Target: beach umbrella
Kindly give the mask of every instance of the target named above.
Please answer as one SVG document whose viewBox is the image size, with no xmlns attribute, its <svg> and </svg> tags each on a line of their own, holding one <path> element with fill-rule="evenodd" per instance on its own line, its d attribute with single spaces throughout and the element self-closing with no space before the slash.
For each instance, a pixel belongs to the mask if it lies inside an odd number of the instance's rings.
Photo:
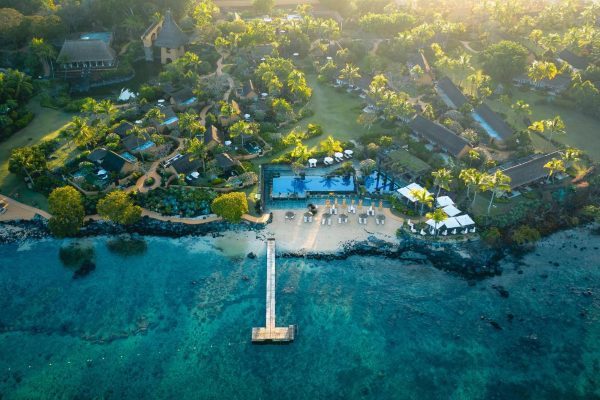
<svg viewBox="0 0 600 400">
<path fill-rule="evenodd" d="M 339 152 L 337 152 L 334 154 L 336 158 L 343 158 L 343 153 Z"/>
<path fill-rule="evenodd" d="M 295 213 L 291 211 L 287 211 L 285 214 L 286 219 L 293 219 L 295 215 Z"/>
<path fill-rule="evenodd" d="M 378 214 L 376 217 L 377 220 L 381 222 L 385 221 L 386 217 L 386 216 L 382 214 Z"/>
<path fill-rule="evenodd" d="M 345 150 L 344 153 L 348 155 L 352 155 L 353 154 L 353 150 Z"/>
</svg>

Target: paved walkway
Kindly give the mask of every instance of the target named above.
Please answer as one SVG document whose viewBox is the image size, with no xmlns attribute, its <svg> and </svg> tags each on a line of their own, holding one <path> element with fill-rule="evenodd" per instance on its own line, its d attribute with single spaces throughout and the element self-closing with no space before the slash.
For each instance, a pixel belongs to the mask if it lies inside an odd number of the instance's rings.
<svg viewBox="0 0 600 400">
<path fill-rule="evenodd" d="M 0 221 L 22 220 L 29 220 L 33 219 L 37 214 L 47 219 L 48 219 L 52 216 L 45 211 L 22 203 L 8 197 L 0 195 L 0 199 L 6 201 L 8 204 L 8 208 L 6 213 L 0 215 Z"/>
</svg>

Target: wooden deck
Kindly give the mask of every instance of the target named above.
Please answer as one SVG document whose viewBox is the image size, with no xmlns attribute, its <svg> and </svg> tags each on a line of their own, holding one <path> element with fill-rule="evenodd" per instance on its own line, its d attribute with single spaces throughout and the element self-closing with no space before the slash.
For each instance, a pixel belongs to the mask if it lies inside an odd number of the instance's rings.
<svg viewBox="0 0 600 400">
<path fill-rule="evenodd" d="M 276 327 L 276 303 L 275 299 L 276 291 L 275 249 L 275 239 L 268 239 L 267 244 L 267 273 L 266 296 L 266 322 L 265 327 L 256 327 L 252 329 L 252 342 L 289 342 L 294 340 L 295 334 L 295 327 L 291 325 L 287 327 Z"/>
</svg>

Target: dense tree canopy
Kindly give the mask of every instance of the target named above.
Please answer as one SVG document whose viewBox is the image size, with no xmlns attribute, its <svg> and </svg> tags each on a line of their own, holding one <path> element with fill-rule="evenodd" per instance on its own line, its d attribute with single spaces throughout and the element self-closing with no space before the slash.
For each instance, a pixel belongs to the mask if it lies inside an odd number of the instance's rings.
<svg viewBox="0 0 600 400">
<path fill-rule="evenodd" d="M 509 82 L 515 77 L 525 72 L 528 52 L 526 48 L 515 42 L 505 40 L 491 45 L 481 53 L 484 71 L 494 79 L 503 82 Z"/>
<path fill-rule="evenodd" d="M 70 236 L 76 234 L 83 224 L 85 213 L 83 203 L 83 197 L 76 189 L 71 186 L 65 186 L 56 189 L 51 192 L 49 198 L 49 210 L 52 216 L 49 222 L 50 229 L 54 235 L 61 237 Z"/>
<path fill-rule="evenodd" d="M 237 222 L 241 220 L 242 215 L 248 212 L 248 202 L 245 193 L 241 192 L 232 192 L 230 193 L 222 194 L 213 200 L 211 207 L 213 212 L 230 222 Z"/>
<path fill-rule="evenodd" d="M 109 193 L 106 197 L 100 200 L 97 205 L 98 214 L 103 217 L 119 224 L 128 225 L 135 223 L 141 218 L 141 207 L 134 205 L 133 201 L 125 192 L 117 190 Z"/>
</svg>

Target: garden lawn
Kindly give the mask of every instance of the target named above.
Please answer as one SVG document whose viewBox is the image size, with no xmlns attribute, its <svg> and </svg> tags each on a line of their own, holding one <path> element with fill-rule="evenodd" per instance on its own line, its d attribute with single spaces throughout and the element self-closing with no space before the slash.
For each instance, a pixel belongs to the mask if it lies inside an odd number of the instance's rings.
<svg viewBox="0 0 600 400">
<path fill-rule="evenodd" d="M 539 92 L 529 91 L 524 92 L 515 87 L 513 94 L 512 102 L 514 103 L 518 100 L 522 100 L 529 104 L 532 111 L 530 118 L 533 121 L 552 118 L 558 115 L 562 118 L 566 126 L 567 134 L 562 136 L 556 135 L 552 138 L 564 144 L 583 150 L 595 161 L 600 161 L 600 121 L 587 116 L 574 109 L 565 108 L 557 105 L 547 104 L 536 104 L 536 103 L 549 97 Z M 515 124 L 516 119 L 513 110 L 498 100 L 489 100 L 488 103 L 493 110 L 506 114 L 510 123 Z M 550 147 L 549 142 L 533 135 L 531 135 L 536 149 L 542 152 L 546 152 Z M 518 128 L 525 128 L 524 124 L 519 121 Z"/>
<path fill-rule="evenodd" d="M 314 111 L 313 115 L 302 120 L 296 125 L 281 132 L 284 136 L 293 130 L 304 131 L 309 123 L 320 124 L 323 128 L 325 134 L 309 139 L 305 143 L 310 149 L 315 149 L 322 140 L 331 135 L 336 139 L 342 141 L 356 140 L 367 132 L 366 128 L 355 122 L 366 103 L 355 93 L 348 93 L 344 90 L 339 91 L 330 85 L 318 83 L 316 75 L 311 74 L 306 76 L 308 85 L 313 89 L 312 97 L 308 106 Z M 383 128 L 376 122 L 369 132 L 381 131 L 381 135 L 389 134 L 389 129 Z M 280 156 L 283 152 L 279 152 L 264 158 L 256 159 L 260 163 L 264 163 Z M 291 147 L 285 150 L 289 151 Z"/>
<path fill-rule="evenodd" d="M 0 143 L 0 192 L 8 196 L 17 198 L 24 203 L 42 208 L 47 208 L 47 199 L 42 195 L 33 191 L 28 189 L 21 178 L 8 172 L 8 162 L 12 148 L 27 146 L 39 143 L 44 140 L 48 140 L 57 137 L 61 128 L 70 121 L 71 115 L 59 110 L 50 109 L 41 107 L 36 98 L 29 103 L 29 109 L 35 114 L 35 118 L 28 126 L 14 134 L 5 141 Z"/>
</svg>

